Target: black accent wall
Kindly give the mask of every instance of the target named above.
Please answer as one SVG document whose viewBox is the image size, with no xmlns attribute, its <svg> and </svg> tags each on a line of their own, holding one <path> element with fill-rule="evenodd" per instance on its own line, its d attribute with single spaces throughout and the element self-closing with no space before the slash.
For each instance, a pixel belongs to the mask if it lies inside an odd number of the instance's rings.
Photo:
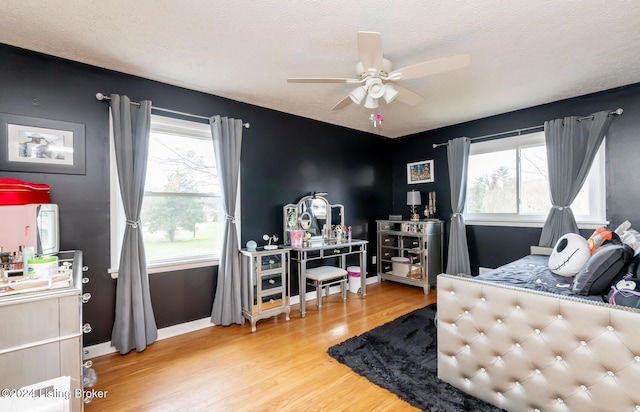
<svg viewBox="0 0 640 412">
<path fill-rule="evenodd" d="M 432 144 L 465 135 L 471 137 L 542 124 L 545 120 L 572 115 L 586 115 L 597 111 L 622 107 L 626 112 L 612 122 L 607 139 L 607 215 L 614 226 L 627 219 L 640 228 L 640 211 L 635 166 L 637 162 L 637 136 L 640 132 L 640 85 L 634 85 L 473 121 L 397 139 L 388 139 L 178 87 L 32 52 L 0 44 L 0 112 L 80 123 L 86 126 L 86 175 L 0 172 L 0 176 L 8 176 L 51 185 L 51 202 L 59 204 L 62 249 L 82 249 L 90 280 L 85 289 L 94 296 L 84 307 L 84 319 L 92 325 L 93 331 L 85 336 L 84 345 L 109 342 L 113 323 L 116 281 L 108 275 L 109 247 L 108 103 L 95 100 L 96 92 L 126 94 L 134 101 L 151 100 L 155 106 L 206 116 L 217 114 L 240 119 L 251 124 L 251 128 L 244 131 L 241 159 L 241 243 L 254 239 L 260 244 L 264 233 L 282 235 L 282 206 L 294 202 L 309 191 L 327 191 L 329 202 L 345 205 L 345 222 L 354 227 L 354 237 L 370 240 L 369 255 L 375 255 L 375 220 L 397 212 L 407 217 L 406 190 L 437 191 L 437 217 L 447 220 L 450 214 L 449 187 L 445 147 L 433 149 Z M 217 267 L 195 269 L 150 275 L 152 301 L 158 327 L 164 327 L 209 316 L 217 282 Z M 537 244 L 541 229 L 477 226 L 468 226 L 467 231 L 473 271 L 479 266 L 494 267 L 525 255 L 530 245 Z M 410 185 L 406 181 L 406 162 L 434 159 L 435 183 Z M 294 280 L 293 292 L 297 294 L 297 284 Z"/>
<path fill-rule="evenodd" d="M 366 238 L 375 245 L 375 232 L 368 229 L 375 219 L 387 216 L 391 209 L 391 164 L 388 160 L 393 141 L 374 134 L 363 133 L 211 95 L 28 51 L 0 44 L 0 112 L 85 124 L 86 138 L 86 175 L 74 175 L 6 172 L 0 169 L 0 177 L 11 177 L 51 185 L 51 202 L 60 205 L 61 248 L 83 250 L 90 280 L 85 288 L 93 297 L 84 307 L 84 320 L 92 325 L 93 331 L 85 336 L 84 345 L 90 345 L 110 341 L 113 321 L 116 283 L 107 272 L 109 265 L 109 214 L 108 103 L 95 99 L 96 92 L 126 94 L 134 101 L 151 100 L 154 106 L 205 116 L 219 115 L 242 119 L 252 125 L 244 130 L 241 158 L 241 243 L 254 239 L 261 245 L 264 233 L 282 235 L 282 207 L 297 200 L 309 191 L 328 191 L 328 201 L 345 205 L 345 223 L 353 226 L 355 238 Z M 151 298 L 158 327 L 164 327 L 210 316 L 217 279 L 217 266 L 150 275 Z M 292 289 L 297 295 L 297 281 Z"/>
<path fill-rule="evenodd" d="M 607 219 L 611 222 L 609 227 L 614 229 L 625 220 L 629 220 L 636 229 L 640 229 L 640 193 L 636 167 L 639 163 L 640 143 L 640 83 L 575 98 L 555 102 L 400 138 L 393 141 L 393 169 L 394 173 L 392 185 L 393 211 L 408 217 L 408 208 L 405 204 L 407 191 L 414 189 L 423 192 L 436 191 L 437 207 L 437 217 L 447 221 L 446 233 L 449 234 L 449 221 L 451 211 L 446 146 L 432 148 L 433 143 L 442 143 L 461 136 L 473 137 L 541 125 L 547 120 L 573 116 L 585 116 L 599 111 L 623 108 L 624 114 L 614 117 L 606 137 L 606 155 Z M 470 226 L 466 227 L 472 271 L 476 274 L 479 266 L 492 268 L 512 261 L 528 253 L 530 245 L 538 245 L 541 228 L 486 226 Z M 406 163 L 434 158 L 435 179 L 433 183 L 407 185 L 406 180 Z M 594 230 L 581 230 L 582 235 L 588 237 Z"/>
</svg>

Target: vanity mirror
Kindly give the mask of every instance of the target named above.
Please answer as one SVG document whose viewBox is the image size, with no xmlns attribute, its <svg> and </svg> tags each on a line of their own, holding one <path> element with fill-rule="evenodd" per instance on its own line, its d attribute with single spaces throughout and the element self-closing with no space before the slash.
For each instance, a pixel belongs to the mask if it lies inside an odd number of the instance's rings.
<svg viewBox="0 0 640 412">
<path fill-rule="evenodd" d="M 323 239 L 323 226 L 329 228 L 333 225 L 344 225 L 344 206 L 340 204 L 331 205 L 324 196 L 313 193 L 302 197 L 297 204 L 288 204 L 283 207 L 284 244 L 290 245 L 289 230 L 304 230 L 311 235 L 310 241 L 319 240 Z"/>
<path fill-rule="evenodd" d="M 307 211 L 306 211 L 301 214 L 301 215 L 299 219 L 299 225 L 302 230 L 309 230 L 311 226 L 312 222 L 312 218 L 311 214 Z"/>
</svg>

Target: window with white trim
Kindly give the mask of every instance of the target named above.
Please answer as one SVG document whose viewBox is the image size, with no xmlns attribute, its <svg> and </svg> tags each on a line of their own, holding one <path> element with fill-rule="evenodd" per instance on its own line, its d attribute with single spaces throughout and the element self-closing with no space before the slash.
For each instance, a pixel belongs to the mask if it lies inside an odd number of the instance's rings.
<svg viewBox="0 0 640 412">
<path fill-rule="evenodd" d="M 149 273 L 160 272 L 218 264 L 222 246 L 224 215 L 210 127 L 206 124 L 156 115 L 152 115 L 144 197 L 141 213 L 141 225 Z M 125 220 L 120 198 L 114 152 L 112 143 L 111 166 L 111 273 L 117 273 L 122 236 L 124 232 Z"/>
<path fill-rule="evenodd" d="M 547 157 L 544 132 L 537 132 L 526 135 L 499 139 L 471 144 L 468 168 L 466 202 L 464 215 L 466 223 L 473 224 L 526 226 L 542 226 L 551 207 L 548 177 Z M 605 213 L 605 145 L 603 141 L 584 185 L 573 203 L 570 207 L 579 225 L 586 228 L 607 223 Z"/>
</svg>

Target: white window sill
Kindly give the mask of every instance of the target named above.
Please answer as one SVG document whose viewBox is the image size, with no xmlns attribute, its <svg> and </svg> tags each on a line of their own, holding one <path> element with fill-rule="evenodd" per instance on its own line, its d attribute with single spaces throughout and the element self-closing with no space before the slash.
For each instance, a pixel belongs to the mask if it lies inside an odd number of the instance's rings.
<svg viewBox="0 0 640 412">
<path fill-rule="evenodd" d="M 537 227 L 542 228 L 544 224 L 545 220 L 519 220 L 517 221 L 495 220 L 465 219 L 465 225 L 490 226 L 522 227 Z M 610 223 L 606 221 L 578 221 L 577 224 L 579 229 L 596 229 L 602 226 L 606 226 Z"/>
<path fill-rule="evenodd" d="M 200 259 L 194 259 L 183 261 L 176 261 L 148 264 L 147 269 L 149 274 L 164 273 L 189 269 L 213 266 L 219 265 L 219 258 L 204 258 Z M 107 270 L 113 280 L 118 278 L 118 268 L 111 268 Z"/>
</svg>

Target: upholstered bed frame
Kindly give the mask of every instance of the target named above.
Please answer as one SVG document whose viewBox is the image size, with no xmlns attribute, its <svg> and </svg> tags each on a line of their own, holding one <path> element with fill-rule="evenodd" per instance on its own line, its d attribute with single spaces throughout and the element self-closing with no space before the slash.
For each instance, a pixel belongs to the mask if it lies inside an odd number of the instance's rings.
<svg viewBox="0 0 640 412">
<path fill-rule="evenodd" d="M 440 379 L 476 397 L 509 411 L 640 411 L 640 310 L 495 284 L 465 277 L 443 274 L 438 276 L 438 324 L 438 375 Z"/>
</svg>

